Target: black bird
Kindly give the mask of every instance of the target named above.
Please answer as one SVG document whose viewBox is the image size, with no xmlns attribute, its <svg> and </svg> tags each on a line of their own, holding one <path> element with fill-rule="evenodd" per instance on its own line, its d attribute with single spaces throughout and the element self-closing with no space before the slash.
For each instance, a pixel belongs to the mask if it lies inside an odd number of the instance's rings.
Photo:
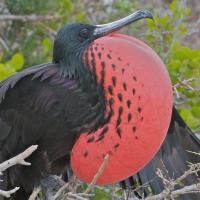
<svg viewBox="0 0 200 200">
<path fill-rule="evenodd" d="M 108 122 L 105 116 L 105 103 L 104 90 L 102 85 L 98 84 L 95 72 L 90 70 L 87 63 L 82 60 L 85 51 L 92 42 L 96 39 L 121 28 L 126 25 L 143 18 L 152 18 L 152 15 L 146 11 L 140 11 L 132 15 L 124 21 L 120 21 L 116 24 L 109 24 L 102 27 L 83 24 L 75 24 L 67 25 L 58 32 L 54 42 L 52 63 L 49 63 L 28 68 L 5 80 L 0 83 L 0 163 L 20 153 L 31 145 L 35 144 L 39 145 L 38 150 L 31 155 L 27 160 L 33 164 L 29 167 L 19 166 L 13 166 L 4 173 L 2 189 L 10 189 L 16 186 L 22 187 L 12 198 L 16 200 L 20 200 L 27 199 L 33 188 L 39 184 L 41 180 L 49 174 L 61 174 L 66 170 L 66 166 L 69 164 L 70 152 L 75 142 L 81 133 L 86 132 L 93 132 Z M 152 162 L 159 167 L 160 156 L 166 158 L 166 165 L 168 170 L 174 170 L 177 175 L 177 166 L 179 170 L 183 162 L 183 170 L 186 168 L 184 160 L 197 162 L 197 158 L 192 155 L 185 152 L 185 148 L 191 150 L 199 150 L 199 143 L 185 126 L 186 126 L 177 113 L 173 115 L 168 136 L 161 150 L 157 155 Z M 138 174 L 142 182 L 151 175 L 151 164 Z M 176 163 L 172 165 L 171 157 L 173 152 L 177 154 L 178 158 Z M 155 193 L 161 190 L 153 186 Z M 162 187 L 160 181 L 154 183 Z"/>
</svg>

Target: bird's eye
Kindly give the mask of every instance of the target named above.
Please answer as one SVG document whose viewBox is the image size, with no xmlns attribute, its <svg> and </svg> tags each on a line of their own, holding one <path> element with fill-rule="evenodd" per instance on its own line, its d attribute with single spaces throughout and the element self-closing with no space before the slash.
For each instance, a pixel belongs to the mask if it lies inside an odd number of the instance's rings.
<svg viewBox="0 0 200 200">
<path fill-rule="evenodd" d="M 85 29 L 81 29 L 79 33 L 79 35 L 83 38 L 87 38 L 89 36 L 89 32 L 88 29 L 84 28 Z"/>
</svg>

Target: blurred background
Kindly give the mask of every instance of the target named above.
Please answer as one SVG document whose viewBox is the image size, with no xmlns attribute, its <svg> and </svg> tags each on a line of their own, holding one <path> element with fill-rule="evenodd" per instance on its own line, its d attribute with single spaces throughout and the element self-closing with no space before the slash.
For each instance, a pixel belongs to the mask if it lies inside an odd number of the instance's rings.
<svg viewBox="0 0 200 200">
<path fill-rule="evenodd" d="M 144 41 L 154 49 L 160 56 L 168 69 L 173 83 L 174 95 L 174 101 L 181 114 L 184 119 L 194 131 L 200 132 L 200 5 L 199 0 L 122 0 L 103 0 L 99 1 L 91 0 L 31 0 L 0 0 L 0 81 L 22 69 L 30 66 L 51 61 L 52 53 L 52 45 L 57 30 L 67 23 L 82 22 L 93 24 L 107 23 L 125 16 L 138 9 L 149 9 L 154 15 L 154 21 L 148 20 L 143 20 L 127 27 L 122 30 L 122 32 L 136 37 Z M 116 189 L 104 189 L 97 190 L 94 199 L 108 200 L 114 198 L 114 196 L 122 194 Z"/>
</svg>

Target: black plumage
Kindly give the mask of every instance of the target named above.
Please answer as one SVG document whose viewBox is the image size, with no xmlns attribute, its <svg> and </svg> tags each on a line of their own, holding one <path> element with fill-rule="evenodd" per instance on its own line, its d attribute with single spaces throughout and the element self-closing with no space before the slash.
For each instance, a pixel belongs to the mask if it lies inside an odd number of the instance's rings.
<svg viewBox="0 0 200 200">
<path fill-rule="evenodd" d="M 8 182 L 4 183 L 8 189 L 19 185 L 27 194 L 31 192 L 34 186 L 38 185 L 41 179 L 49 173 L 61 174 L 66 168 L 66 166 L 69 162 L 69 155 L 74 143 L 81 133 L 94 131 L 99 127 L 104 120 L 104 105 L 102 105 L 104 96 L 96 82 L 95 74 L 91 74 L 88 70 L 88 66 L 83 64 L 82 58 L 83 52 L 86 47 L 90 42 L 90 32 L 92 33 L 92 26 L 75 24 L 77 25 L 68 25 L 59 31 L 54 43 L 54 47 L 53 62 L 28 68 L 0 83 L 0 126 L 1 130 L 0 135 L 0 162 L 12 157 L 23 151 L 31 145 L 35 144 L 39 145 L 38 150 L 31 155 L 27 160 L 33 164 L 29 167 L 19 166 L 14 166 L 9 169 L 6 174 Z M 15 199 L 26 199 L 25 194 L 20 191 L 15 195 Z M 88 37 L 82 38 L 80 34 L 83 29 L 88 30 Z"/>
</svg>

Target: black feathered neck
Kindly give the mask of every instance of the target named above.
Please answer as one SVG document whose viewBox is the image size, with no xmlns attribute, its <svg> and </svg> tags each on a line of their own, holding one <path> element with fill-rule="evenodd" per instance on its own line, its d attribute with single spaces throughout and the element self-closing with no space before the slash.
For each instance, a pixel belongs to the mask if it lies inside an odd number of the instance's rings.
<svg viewBox="0 0 200 200">
<path fill-rule="evenodd" d="M 85 67 L 83 61 L 83 54 L 84 52 L 93 40 L 93 34 L 94 26 L 89 25 L 85 24 L 73 24 L 63 27 L 57 34 L 54 42 L 53 53 L 53 62 L 59 64 L 61 74 L 66 77 L 73 78 L 82 76 L 85 72 Z M 87 32 L 82 32 L 85 31 Z"/>
</svg>

